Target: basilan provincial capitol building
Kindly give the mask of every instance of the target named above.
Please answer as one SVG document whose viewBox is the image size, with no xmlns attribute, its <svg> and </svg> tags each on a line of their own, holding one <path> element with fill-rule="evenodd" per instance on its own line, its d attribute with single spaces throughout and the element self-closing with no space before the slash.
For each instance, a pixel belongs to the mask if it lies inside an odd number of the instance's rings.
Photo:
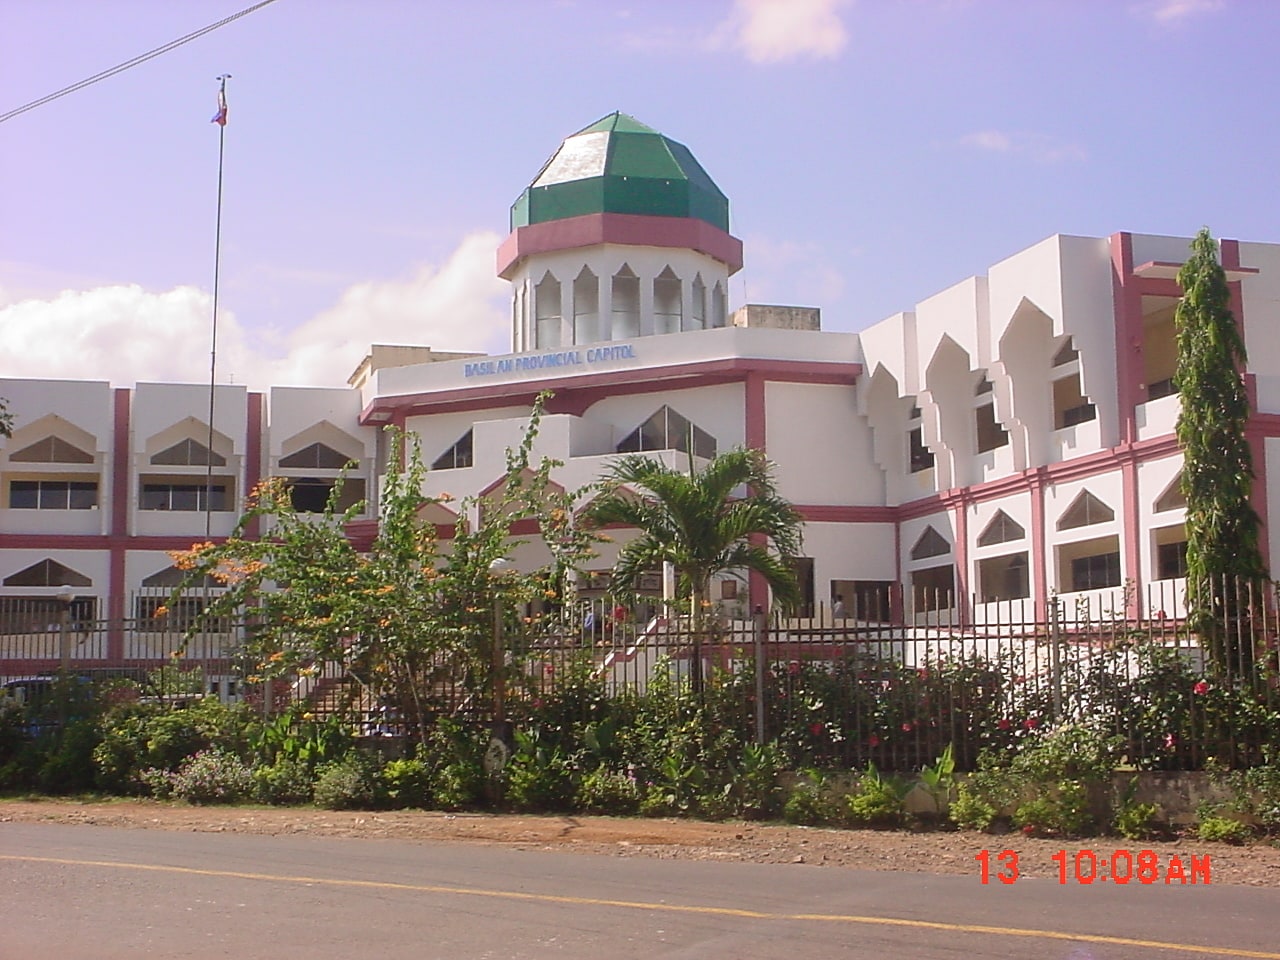
<svg viewBox="0 0 1280 960">
<path fill-rule="evenodd" d="M 427 318 L 421 345 L 372 345 L 345 386 L 321 388 L 217 386 L 211 431 L 208 384 L 5 379 L 0 386 L 16 422 L 12 438 L 0 440 L 0 610 L 25 613 L 33 630 L 70 603 L 72 620 L 116 623 L 70 656 L 86 664 L 124 663 L 138 656 L 129 622 L 143 622 L 180 577 L 168 552 L 205 539 L 230 535 L 255 484 L 275 476 L 289 481 L 296 510 L 318 512 L 349 462 L 343 503 L 377 502 L 390 423 L 416 435 L 429 470 L 426 493 L 483 498 L 505 475 L 507 449 L 520 443 L 535 396 L 551 393 L 534 451 L 562 462 L 553 479 L 568 490 L 598 479 L 620 453 L 644 453 L 678 467 L 740 445 L 762 449 L 775 464 L 779 491 L 804 516 L 804 553 L 797 566 L 809 613 L 876 623 L 974 625 L 1045 620 L 1052 598 L 1065 608 L 1175 617 L 1181 610 L 1186 541 L 1175 425 L 1180 403 L 1174 380 L 1176 279 L 1191 239 L 1120 232 L 1104 238 L 1054 235 L 857 333 L 825 332 L 819 306 L 731 304 L 728 280 L 744 266 L 743 243 L 732 234 L 729 201 L 687 146 L 617 112 L 565 138 L 510 207 L 510 233 L 496 252 L 496 272 L 510 283 L 510 354 L 495 356 L 434 351 Z M 1280 569 L 1280 484 L 1280 381 L 1280 245 L 1225 239 L 1219 251 L 1249 354 L 1250 427 L 1264 558 Z M 729 573 L 713 592 L 725 616 L 742 618 L 770 602 L 763 582 Z M 609 570 L 626 530 L 618 530 L 582 583 L 588 587 Z M 534 540 L 513 551 L 517 565 L 541 565 L 545 549 Z M 377 521 L 369 509 L 350 534 L 366 543 Z M 6 660 L 0 675 L 25 672 Z M 441 505 L 437 523 L 456 519 Z"/>
</svg>

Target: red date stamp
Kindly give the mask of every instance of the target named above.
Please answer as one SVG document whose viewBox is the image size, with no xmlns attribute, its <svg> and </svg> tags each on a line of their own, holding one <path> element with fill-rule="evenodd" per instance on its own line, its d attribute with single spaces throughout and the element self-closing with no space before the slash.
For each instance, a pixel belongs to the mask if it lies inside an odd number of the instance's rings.
<svg viewBox="0 0 1280 960">
<path fill-rule="evenodd" d="M 1099 850 L 1085 848 L 1074 852 L 1063 849 L 1053 854 L 1051 859 L 1057 866 L 1058 883 L 1062 885 L 1074 884 L 1089 885 L 1096 883 L 1162 885 L 1211 884 L 1210 854 L 1192 855 L 1185 858 L 1176 854 L 1165 857 L 1149 849 L 1131 850 L 1127 849 Z M 1021 876 L 1018 851 L 1008 849 L 995 853 L 984 848 L 974 857 L 980 868 L 979 879 L 983 885 L 993 881 L 1008 885 L 1015 883 Z"/>
</svg>

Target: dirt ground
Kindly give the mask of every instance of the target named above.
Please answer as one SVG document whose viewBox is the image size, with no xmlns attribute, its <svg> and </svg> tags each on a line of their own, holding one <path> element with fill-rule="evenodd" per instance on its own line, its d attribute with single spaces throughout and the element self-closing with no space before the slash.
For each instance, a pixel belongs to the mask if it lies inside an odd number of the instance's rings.
<svg viewBox="0 0 1280 960">
<path fill-rule="evenodd" d="M 1018 852 L 1021 876 L 1058 878 L 1059 866 L 1049 858 L 1063 848 L 1071 854 L 1090 849 L 1100 861 L 1118 850 L 1154 850 L 1163 869 L 1177 856 L 1190 871 L 1190 857 L 1210 856 L 1211 882 L 1280 888 L 1280 847 L 1270 842 L 1238 847 L 1193 840 L 1136 843 L 1113 837 L 1074 840 L 1040 839 L 1014 834 L 999 836 L 973 832 L 840 830 L 738 822 L 719 823 L 666 819 L 638 819 L 583 816 L 539 816 L 411 811 L 371 812 L 334 812 L 310 808 L 210 807 L 142 800 L 120 800 L 89 803 L 49 799 L 0 801 L 0 822 L 83 824 L 141 829 L 472 843 L 593 855 L 797 864 L 892 871 L 979 875 L 978 853 L 990 850 L 992 876 L 999 867 L 995 856 L 1007 848 Z"/>
</svg>

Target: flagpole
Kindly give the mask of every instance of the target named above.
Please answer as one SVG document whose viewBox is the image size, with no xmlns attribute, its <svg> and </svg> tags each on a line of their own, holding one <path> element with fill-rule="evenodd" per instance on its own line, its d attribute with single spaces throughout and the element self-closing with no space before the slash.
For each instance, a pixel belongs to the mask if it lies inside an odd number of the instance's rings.
<svg viewBox="0 0 1280 960">
<path fill-rule="evenodd" d="M 212 517 L 212 486 L 216 369 L 217 329 L 220 270 L 220 245 L 223 186 L 223 167 L 227 110 L 225 91 L 230 74 L 223 74 L 216 78 L 220 83 L 218 98 L 218 111 L 212 122 L 219 123 L 219 141 L 213 287 L 212 300 L 211 341 L 208 404 L 208 439 L 206 460 L 205 533 L 206 541 L 211 537 Z"/>
</svg>

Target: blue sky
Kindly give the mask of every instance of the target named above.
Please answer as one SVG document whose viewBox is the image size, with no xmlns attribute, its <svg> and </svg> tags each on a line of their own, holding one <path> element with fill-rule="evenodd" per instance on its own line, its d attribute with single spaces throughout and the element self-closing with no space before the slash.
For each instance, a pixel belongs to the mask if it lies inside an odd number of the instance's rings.
<svg viewBox="0 0 1280 960">
<path fill-rule="evenodd" d="M 161 57 L 0 124 L 0 376 L 202 381 L 207 379 L 218 156 L 215 76 L 230 72 L 222 235 L 218 379 L 222 382 L 342 384 L 372 341 L 504 352 L 507 332 L 504 284 L 493 276 L 494 250 L 506 232 L 508 207 L 564 136 L 618 109 L 687 144 L 731 200 L 732 232 L 744 241 L 746 266 L 731 284 L 731 307 L 751 301 L 821 306 L 826 330 L 860 330 L 1056 232 L 1104 236 L 1118 230 L 1189 235 L 1205 224 L 1219 237 L 1280 241 L 1275 108 L 1280 5 L 1262 0 L 722 0 L 436 2 L 404 0 L 281 0 Z M 0 0 L 0 114 L 248 7 L 251 0 Z"/>
</svg>

